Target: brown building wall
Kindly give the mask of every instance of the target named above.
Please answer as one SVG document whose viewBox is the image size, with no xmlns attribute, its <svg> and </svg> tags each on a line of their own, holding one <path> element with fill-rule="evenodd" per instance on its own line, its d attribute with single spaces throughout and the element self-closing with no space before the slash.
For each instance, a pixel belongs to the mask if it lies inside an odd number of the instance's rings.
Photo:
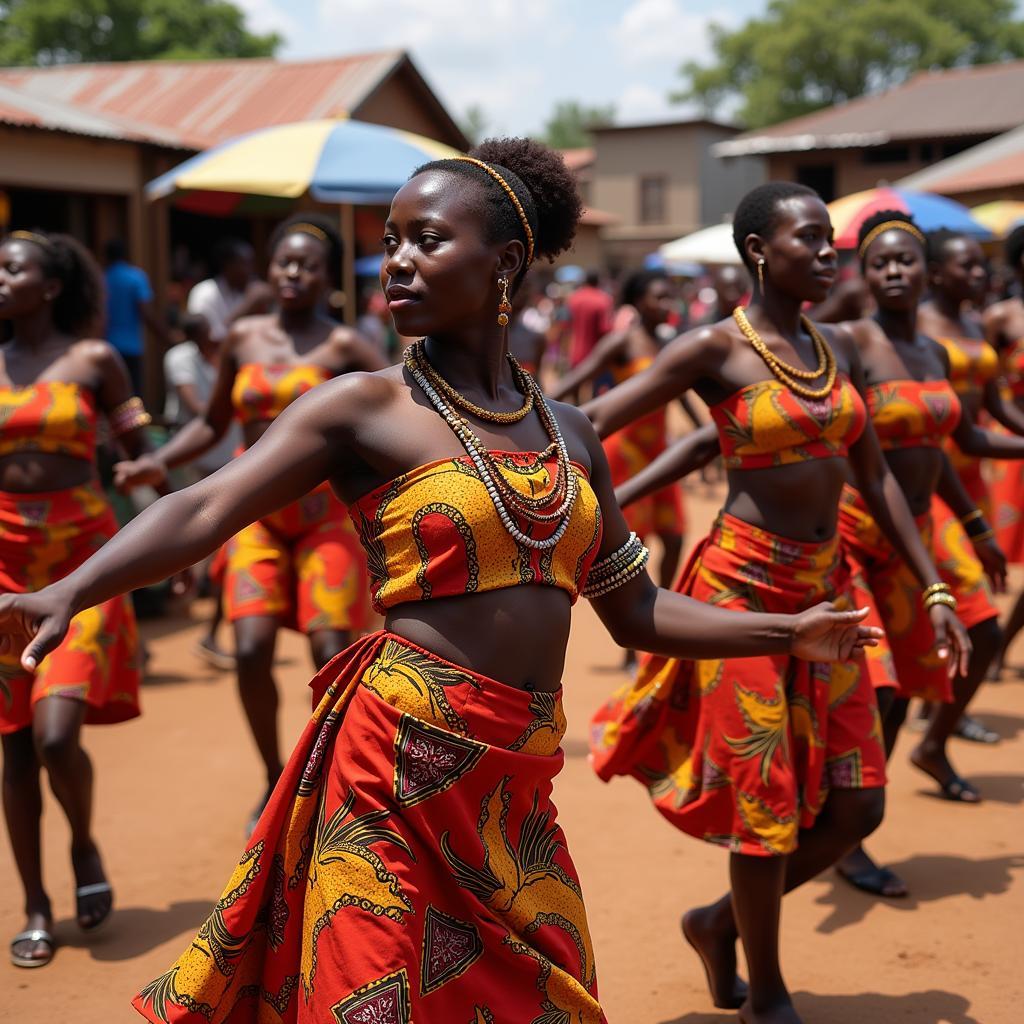
<svg viewBox="0 0 1024 1024">
<path fill-rule="evenodd" d="M 360 120 L 416 133 L 455 146 L 460 145 L 460 140 L 453 138 L 451 127 L 442 117 L 434 116 L 427 103 L 420 98 L 417 90 L 406 78 L 404 72 L 400 71 L 387 80 L 364 102 L 352 113 Z"/>
</svg>

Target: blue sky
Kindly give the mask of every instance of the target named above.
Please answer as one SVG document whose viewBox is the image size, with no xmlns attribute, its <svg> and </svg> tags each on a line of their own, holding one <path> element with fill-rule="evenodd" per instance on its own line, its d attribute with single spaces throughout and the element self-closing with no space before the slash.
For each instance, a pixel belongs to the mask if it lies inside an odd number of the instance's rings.
<svg viewBox="0 0 1024 1024">
<path fill-rule="evenodd" d="M 615 103 L 621 123 L 677 117 L 689 111 L 669 104 L 666 96 L 678 85 L 677 68 L 686 59 L 707 57 L 707 23 L 739 24 L 764 8 L 765 0 L 691 0 L 235 0 L 247 10 L 252 28 L 277 30 L 287 39 L 281 55 L 293 59 L 389 48 L 406 48 L 453 114 L 459 116 L 475 102 L 487 113 L 490 132 L 524 133 L 539 130 L 557 99 L 579 99 L 592 104 Z"/>
</svg>

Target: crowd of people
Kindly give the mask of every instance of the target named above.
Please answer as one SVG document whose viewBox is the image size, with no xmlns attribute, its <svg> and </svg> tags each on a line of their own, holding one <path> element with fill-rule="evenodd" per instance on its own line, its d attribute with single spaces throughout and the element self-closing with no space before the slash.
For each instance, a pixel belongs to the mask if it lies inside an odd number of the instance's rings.
<svg viewBox="0 0 1024 1024">
<path fill-rule="evenodd" d="M 138 716 L 143 658 L 129 594 L 199 567 L 215 610 L 196 653 L 236 676 L 242 711 L 267 779 L 264 792 L 238 795 L 249 839 L 221 897 L 180 959 L 134 998 L 148 1021 L 603 1021 L 583 896 L 550 793 L 562 760 L 561 679 L 573 603 L 583 595 L 628 657 L 623 685 L 593 715 L 590 759 L 599 777 L 633 776 L 671 826 L 729 851 L 728 892 L 682 914 L 683 934 L 705 971 L 711 1000 L 749 1024 L 799 1023 L 779 962 L 782 895 L 833 867 L 852 885 L 886 899 L 906 895 L 908 884 L 862 846 L 886 818 L 886 765 L 901 727 L 921 730 L 909 759 L 952 802 L 985 797 L 950 761 L 949 738 L 993 739 L 967 708 L 1024 621 L 1024 594 L 1001 630 L 992 594 L 1024 555 L 1024 306 L 1019 292 L 989 304 L 988 260 L 975 240 L 945 230 L 927 235 L 904 213 L 883 210 L 860 225 L 854 319 L 828 316 L 839 264 L 827 208 L 811 188 L 777 181 L 754 189 L 737 204 L 733 234 L 742 263 L 683 293 L 665 270 L 629 273 L 617 304 L 595 275 L 570 292 L 530 268 L 569 249 L 583 206 L 560 156 L 532 141 L 505 139 L 419 168 L 393 199 L 385 230 L 380 288 L 360 331 L 327 316 L 325 299 L 346 255 L 329 221 L 304 213 L 281 223 L 268 244 L 266 280 L 255 279 L 253 249 L 233 240 L 218 252 L 216 275 L 193 287 L 175 337 L 155 318 L 151 286 L 112 244 L 103 271 L 71 237 L 18 229 L 0 243 L 0 501 L 0 725 L 5 819 L 25 899 L 25 926 L 9 945 L 14 966 L 44 967 L 57 951 L 40 853 L 43 770 L 70 825 L 78 925 L 88 933 L 109 922 L 115 897 L 91 823 L 92 770 L 81 727 Z M 289 757 L 279 737 L 273 651 L 282 626 L 308 635 L 315 710 Z M 727 474 L 723 508 L 680 572 L 686 525 L 679 480 L 717 461 Z M 142 401 L 144 325 L 165 339 L 166 436 L 159 446 Z M 97 468 L 105 451 L 111 493 L 153 488 L 161 495 L 119 529 Z M 1004 257 L 1024 287 L 1024 227 L 1009 236 Z M 647 573 L 649 537 L 658 539 L 658 584 Z"/>
</svg>

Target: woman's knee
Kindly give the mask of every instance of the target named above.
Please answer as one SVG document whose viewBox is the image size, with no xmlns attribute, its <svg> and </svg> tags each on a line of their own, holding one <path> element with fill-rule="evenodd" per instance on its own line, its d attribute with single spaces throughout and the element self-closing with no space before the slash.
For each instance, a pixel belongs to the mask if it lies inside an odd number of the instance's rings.
<svg viewBox="0 0 1024 1024">
<path fill-rule="evenodd" d="M 993 617 L 969 629 L 969 634 L 973 647 L 973 659 L 983 659 L 986 664 L 995 656 L 1003 643 L 1003 632 L 996 617 Z"/>
<path fill-rule="evenodd" d="M 334 657 L 348 646 L 351 641 L 351 635 L 348 631 L 334 630 L 319 630 L 309 635 L 311 655 L 318 670 L 327 664 Z"/>
<path fill-rule="evenodd" d="M 3 780 L 5 784 L 18 785 L 38 776 L 39 764 L 35 750 L 32 729 L 27 727 L 16 732 L 3 737 Z"/>
<path fill-rule="evenodd" d="M 842 835 L 844 841 L 853 844 L 863 840 L 877 829 L 884 818 L 885 806 L 885 791 L 883 787 L 854 790 L 834 790 L 828 800 L 828 810 L 831 827 Z"/>
<path fill-rule="evenodd" d="M 255 671 L 264 674 L 269 673 L 274 657 L 276 634 L 276 627 L 272 627 L 248 628 L 240 624 L 236 624 L 235 637 L 235 655 L 239 676 L 250 675 Z"/>
<path fill-rule="evenodd" d="M 33 742 L 35 754 L 39 762 L 51 771 L 67 767 L 73 763 L 80 748 L 79 743 L 78 730 L 61 723 L 37 724 L 33 731 Z"/>
</svg>

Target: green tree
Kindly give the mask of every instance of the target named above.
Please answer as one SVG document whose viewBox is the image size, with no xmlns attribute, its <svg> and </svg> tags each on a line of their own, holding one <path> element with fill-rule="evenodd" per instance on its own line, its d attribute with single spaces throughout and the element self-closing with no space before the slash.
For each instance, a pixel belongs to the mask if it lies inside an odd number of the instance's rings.
<svg viewBox="0 0 1024 1024">
<path fill-rule="evenodd" d="M 771 124 L 902 82 L 916 71 L 993 62 L 1024 55 L 1024 22 L 1017 16 L 1015 0 L 916 0 L 912 3 L 872 0 L 771 0 L 764 16 L 751 19 L 735 31 L 715 24 L 710 31 L 715 63 L 705 66 L 691 60 L 680 68 L 686 87 L 671 97 L 675 102 L 696 101 L 710 114 L 724 103 L 738 103 L 737 117 L 751 128 Z"/>
<path fill-rule="evenodd" d="M 276 33 L 258 35 L 247 30 L 244 12 L 228 0 L 0 0 L 0 65 L 49 65 L 66 63 L 158 59 L 190 59 L 273 56 L 282 40 Z"/>
<path fill-rule="evenodd" d="M 476 145 L 484 139 L 489 128 L 489 120 L 483 108 L 477 104 L 472 104 L 465 111 L 459 122 L 459 126 L 471 145 Z"/>
<path fill-rule="evenodd" d="M 590 129 L 596 125 L 608 123 L 613 120 L 615 113 L 615 105 L 597 106 L 586 106 L 575 100 L 563 100 L 556 103 L 552 113 L 544 124 L 542 136 L 542 140 L 550 146 L 560 149 L 582 148 L 590 145 L 592 140 Z"/>
</svg>

